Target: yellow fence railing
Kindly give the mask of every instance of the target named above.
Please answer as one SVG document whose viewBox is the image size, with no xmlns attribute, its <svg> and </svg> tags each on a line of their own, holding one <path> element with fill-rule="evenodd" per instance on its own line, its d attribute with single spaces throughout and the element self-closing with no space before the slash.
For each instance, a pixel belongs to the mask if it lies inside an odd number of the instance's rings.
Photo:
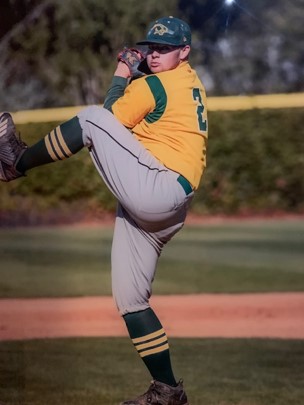
<svg viewBox="0 0 304 405">
<path fill-rule="evenodd" d="M 304 93 L 291 93 L 287 94 L 275 94 L 265 95 L 243 96 L 210 97 L 208 100 L 208 109 L 211 111 L 215 111 L 224 110 L 228 111 L 239 110 L 262 109 L 298 108 L 304 107 Z"/>
<path fill-rule="evenodd" d="M 299 108 L 304 107 L 304 93 L 291 93 L 287 94 L 256 95 L 252 96 L 234 96 L 212 97 L 208 97 L 208 111 L 231 111 L 257 109 L 266 109 Z M 64 121 L 76 115 L 81 109 L 85 108 L 85 106 L 76 106 L 74 107 L 68 107 L 30 110 L 20 111 L 13 113 L 13 117 L 16 124 L 58 121 Z"/>
</svg>

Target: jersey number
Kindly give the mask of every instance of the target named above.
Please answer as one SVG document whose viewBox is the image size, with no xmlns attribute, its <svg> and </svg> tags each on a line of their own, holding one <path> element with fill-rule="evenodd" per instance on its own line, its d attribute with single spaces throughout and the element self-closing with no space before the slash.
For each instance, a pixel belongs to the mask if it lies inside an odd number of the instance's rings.
<svg viewBox="0 0 304 405">
<path fill-rule="evenodd" d="M 203 106 L 201 94 L 199 88 L 194 88 L 193 91 L 193 97 L 194 101 L 198 101 L 197 110 L 197 115 L 199 127 L 200 131 L 206 131 L 207 129 L 207 120 L 203 120 L 204 104 Z"/>
</svg>

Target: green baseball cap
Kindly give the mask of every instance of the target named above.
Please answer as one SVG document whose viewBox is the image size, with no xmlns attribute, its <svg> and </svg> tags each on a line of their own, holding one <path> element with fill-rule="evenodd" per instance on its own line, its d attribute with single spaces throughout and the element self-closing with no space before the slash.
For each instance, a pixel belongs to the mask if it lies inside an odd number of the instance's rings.
<svg viewBox="0 0 304 405">
<path fill-rule="evenodd" d="M 177 18 L 171 17 L 163 17 L 153 22 L 149 27 L 147 35 L 145 40 L 137 42 L 138 45 L 161 44 L 171 45 L 176 46 L 191 45 L 191 31 L 189 25 L 185 22 Z"/>
</svg>

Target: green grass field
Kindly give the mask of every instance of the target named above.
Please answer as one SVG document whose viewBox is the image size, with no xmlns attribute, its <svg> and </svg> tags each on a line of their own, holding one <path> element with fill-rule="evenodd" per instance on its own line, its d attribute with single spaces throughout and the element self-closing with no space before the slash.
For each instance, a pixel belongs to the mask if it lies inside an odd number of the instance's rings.
<svg viewBox="0 0 304 405">
<path fill-rule="evenodd" d="M 154 286 L 154 294 L 218 292 L 256 292 L 279 291 L 304 291 L 304 221 L 296 221 L 247 222 L 195 227 L 186 226 L 165 248 L 161 257 Z M 110 256 L 112 228 L 75 228 L 67 227 L 63 228 L 0 229 L 0 254 L 1 258 L 0 279 L 0 297 L 40 297 L 106 295 L 111 294 L 110 279 Z"/>
<path fill-rule="evenodd" d="M 150 377 L 127 338 L 91 338 L 89 339 L 63 339 L 17 342 L 4 342 L 0 344 L 0 391 L 1 405 L 117 405 L 122 401 L 146 390 Z M 191 405 L 299 405 L 303 404 L 304 358 L 304 341 L 201 339 L 171 339 L 172 358 L 176 373 L 184 378 Z"/>
<path fill-rule="evenodd" d="M 161 258 L 154 288 L 155 293 L 170 293 L 304 291 L 304 221 L 285 221 L 245 222 L 195 227 L 187 226 L 165 249 Z M 144 391 L 149 383 L 150 378 L 144 366 L 127 338 L 73 338 L 63 339 L 0 342 L 0 405 L 116 405 L 120 402 Z M 183 377 L 191 405 L 302 405 L 304 396 L 304 340 L 256 339 L 170 339 L 173 364 L 177 377 Z M 0 297 L 48 297 L 110 294 L 110 251 L 112 228 L 66 228 L 40 229 L 0 229 Z"/>
</svg>

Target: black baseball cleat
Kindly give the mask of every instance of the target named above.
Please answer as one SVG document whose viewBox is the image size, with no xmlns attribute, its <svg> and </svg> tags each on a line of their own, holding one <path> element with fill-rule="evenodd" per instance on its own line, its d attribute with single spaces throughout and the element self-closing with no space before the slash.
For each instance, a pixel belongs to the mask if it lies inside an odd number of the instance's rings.
<svg viewBox="0 0 304 405">
<path fill-rule="evenodd" d="M 0 181 L 8 182 L 24 175 L 16 170 L 16 166 L 19 160 L 27 148 L 27 145 L 22 141 L 18 135 L 11 115 L 7 112 L 0 112 Z"/>
<path fill-rule="evenodd" d="M 186 394 L 183 387 L 182 380 L 180 380 L 177 386 L 173 387 L 163 383 L 156 381 L 152 381 L 150 386 L 147 392 L 137 398 L 133 400 L 125 401 L 119 405 L 189 405 Z"/>
</svg>

